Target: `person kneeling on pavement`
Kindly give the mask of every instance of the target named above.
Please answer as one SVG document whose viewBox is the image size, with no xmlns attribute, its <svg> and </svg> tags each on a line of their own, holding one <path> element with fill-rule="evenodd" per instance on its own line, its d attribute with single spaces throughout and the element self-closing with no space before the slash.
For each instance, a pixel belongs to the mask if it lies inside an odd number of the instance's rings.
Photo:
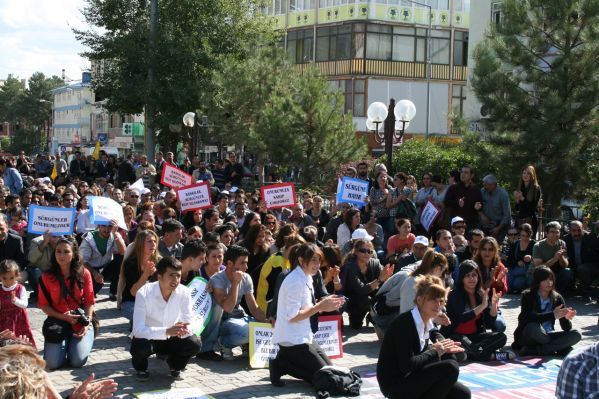
<svg viewBox="0 0 599 399">
<path fill-rule="evenodd" d="M 137 379 L 142 381 L 149 379 L 148 366 L 148 359 L 154 352 L 160 357 L 164 356 L 170 368 L 171 376 L 176 379 L 180 379 L 180 373 L 186 366 L 190 359 L 198 353 L 201 347 L 201 340 L 189 330 L 192 319 L 191 291 L 186 287 L 180 284 L 182 267 L 180 262 L 173 257 L 164 257 L 156 265 L 157 282 L 147 284 L 136 291 L 131 348 L 132 362 L 136 372 Z"/>
<path fill-rule="evenodd" d="M 253 285 L 251 277 L 247 274 L 249 253 L 247 249 L 233 244 L 224 255 L 224 262 L 226 269 L 217 273 L 210 278 L 210 285 L 213 289 L 213 298 L 223 311 L 220 324 L 213 328 L 219 328 L 218 339 L 222 348 L 222 357 L 226 360 L 233 360 L 233 353 L 232 349 L 238 346 L 242 346 L 244 355 L 249 355 L 249 322 L 253 320 L 248 316 L 240 305 L 242 297 L 244 298 L 251 314 L 257 322 L 266 322 L 266 318 L 263 312 L 258 306 L 253 295 Z"/>
</svg>

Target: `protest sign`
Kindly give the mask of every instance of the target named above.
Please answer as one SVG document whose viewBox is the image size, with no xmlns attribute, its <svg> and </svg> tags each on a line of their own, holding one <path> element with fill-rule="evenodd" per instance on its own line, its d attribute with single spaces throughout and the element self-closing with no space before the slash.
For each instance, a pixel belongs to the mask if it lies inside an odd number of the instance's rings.
<svg viewBox="0 0 599 399">
<path fill-rule="evenodd" d="M 190 211 L 212 207 L 210 188 L 208 181 L 196 184 L 175 189 L 182 212 Z"/>
<path fill-rule="evenodd" d="M 272 335 L 275 329 L 268 323 L 250 322 L 249 328 L 250 330 L 250 347 L 249 351 L 250 355 L 250 366 L 253 368 L 267 368 L 270 359 L 275 358 L 279 349 L 278 345 L 272 343 Z M 341 329 L 341 315 L 334 316 L 322 316 L 318 318 L 319 324 L 319 329 L 314 336 L 314 343 L 319 345 L 327 355 L 331 359 L 339 358 L 343 356 Z"/>
<path fill-rule="evenodd" d="M 185 172 L 170 164 L 164 163 L 162 171 L 161 180 L 161 184 L 173 188 L 184 187 L 192 185 L 194 181 L 193 177 Z"/>
<path fill-rule="evenodd" d="M 340 188 L 338 185 L 337 199 L 337 203 L 349 203 L 353 204 L 357 206 L 362 206 L 366 205 L 365 199 L 368 195 L 368 187 L 369 185 L 368 181 L 348 177 L 344 177 L 341 183 Z"/>
<path fill-rule="evenodd" d="M 430 201 L 427 201 L 426 205 L 423 208 L 421 215 L 420 221 L 423 228 L 429 231 L 435 220 L 440 214 L 440 209 Z"/>
<path fill-rule="evenodd" d="M 343 357 L 342 339 L 341 335 L 342 315 L 336 315 L 334 316 L 322 316 L 318 317 L 318 323 L 319 329 L 314 335 L 314 343 L 320 346 L 330 359 L 334 359 Z"/>
<path fill-rule="evenodd" d="M 286 207 L 293 207 L 296 203 L 296 197 L 294 185 L 293 183 L 284 183 L 282 184 L 278 184 L 261 187 L 261 196 L 265 203 L 267 209 L 272 209 Z"/>
<path fill-rule="evenodd" d="M 192 309 L 193 319 L 191 323 L 191 330 L 195 335 L 200 336 L 209 321 L 211 316 L 212 298 L 207 289 L 208 285 L 208 281 L 202 277 L 196 277 L 189 283 L 188 287 L 191 291 Z"/>
<path fill-rule="evenodd" d="M 115 201 L 107 197 L 89 196 L 88 199 L 89 206 L 90 222 L 95 225 L 110 225 L 111 220 L 116 220 L 119 228 L 126 230 L 128 230 L 124 218 L 123 207 Z"/>
<path fill-rule="evenodd" d="M 145 188 L 143 181 L 144 180 L 140 178 L 127 188 L 132 189 L 136 189 L 141 192 L 142 189 Z"/>
<path fill-rule="evenodd" d="M 43 234 L 48 230 L 52 236 L 69 235 L 73 234 L 74 223 L 76 218 L 76 208 L 65 208 L 45 207 L 34 205 L 29 207 L 27 232 L 33 234 Z"/>
</svg>

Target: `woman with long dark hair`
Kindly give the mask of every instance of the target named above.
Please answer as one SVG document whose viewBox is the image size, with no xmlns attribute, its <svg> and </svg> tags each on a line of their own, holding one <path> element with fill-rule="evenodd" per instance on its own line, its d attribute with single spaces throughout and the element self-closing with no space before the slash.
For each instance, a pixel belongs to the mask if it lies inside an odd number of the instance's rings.
<svg viewBox="0 0 599 399">
<path fill-rule="evenodd" d="M 389 210 L 387 206 L 389 197 L 391 196 L 392 188 L 388 186 L 387 171 L 379 171 L 376 175 L 374 185 L 370 188 L 369 197 L 369 203 L 372 210 L 376 211 L 377 219 L 377 223 L 382 226 L 385 233 L 385 242 L 392 233 L 392 218 L 390 221 Z M 341 247 L 343 245 L 338 243 Z"/>
<path fill-rule="evenodd" d="M 48 368 L 52 370 L 67 364 L 75 368 L 80 368 L 86 363 L 94 342 L 94 331 L 91 321 L 95 301 L 91 274 L 83 265 L 80 259 L 78 246 L 75 240 L 60 238 L 57 242 L 52 256 L 50 269 L 41 275 L 38 305 L 49 318 L 55 319 L 65 333 L 55 339 L 51 339 L 45 332 L 44 355 Z"/>
<path fill-rule="evenodd" d="M 361 221 L 361 217 L 359 209 L 355 208 L 350 208 L 343 216 L 343 223 L 338 227 L 337 232 L 337 244 L 341 249 L 349 241 L 351 240 L 351 236 L 354 231 L 360 226 Z"/>
<path fill-rule="evenodd" d="M 514 193 L 515 203 L 515 208 L 517 213 L 516 224 L 519 228 L 522 224 L 527 223 L 533 227 L 533 237 L 536 236 L 538 226 L 537 213 L 541 203 L 542 193 L 534 166 L 528 164 L 522 171 L 521 177 L 519 181 L 518 188 Z"/>
<path fill-rule="evenodd" d="M 248 258 L 248 266 L 247 273 L 251 275 L 255 287 L 257 287 L 259 275 L 259 273 L 253 273 L 269 258 L 269 248 L 266 242 L 266 234 L 267 226 L 260 224 L 256 224 L 248 229 L 244 239 L 238 244 L 247 249 L 250 254 Z"/>
<path fill-rule="evenodd" d="M 294 253 L 298 263 L 283 281 L 278 293 L 277 318 L 272 339 L 274 344 L 279 344 L 279 351 L 275 359 L 270 361 L 270 382 L 276 386 L 282 386 L 281 376 L 288 374 L 294 377 L 311 383 L 314 373 L 326 366 L 332 365 L 330 360 L 321 348 L 313 343 L 313 337 L 312 318 L 317 316 L 321 312 L 330 312 L 339 309 L 344 303 L 344 297 L 330 295 L 316 303 L 312 277 L 318 273 L 322 256 L 321 250 L 313 243 L 301 244 Z"/>
<path fill-rule="evenodd" d="M 386 398 L 400 398 L 404 399 L 429 398 L 442 399 L 446 398 L 459 399 L 467 399 L 471 397 L 470 390 L 458 381 L 459 367 L 453 354 L 465 351 L 460 344 L 450 339 L 446 339 L 434 326 L 433 320 L 440 315 L 447 296 L 447 290 L 439 278 L 431 275 L 420 275 L 416 281 L 415 308 L 395 318 L 388 328 L 382 343 L 377 366 L 377 378 L 382 392 Z"/>
<path fill-rule="evenodd" d="M 525 223 L 520 226 L 519 231 L 519 238 L 510 248 L 507 261 L 508 273 L 507 278 L 509 293 L 519 293 L 526 288 L 530 286 L 530 282 L 532 279 L 532 272 L 534 268 L 532 261 L 532 252 L 535 242 L 533 238 L 533 230 L 531 224 Z"/>
<path fill-rule="evenodd" d="M 518 325 L 514 333 L 514 342 L 511 347 L 519 351 L 521 356 L 536 355 L 550 356 L 555 355 L 565 356 L 581 339 L 581 335 L 577 330 L 573 330 L 571 321 L 576 315 L 576 310 L 570 307 L 566 307 L 564 299 L 555 289 L 555 275 L 547 266 L 541 266 L 534 269 L 530 289 L 523 291 L 521 299 L 521 309 L 518 319 Z M 555 331 L 555 325 L 557 319 L 563 331 Z"/>
<path fill-rule="evenodd" d="M 488 289 L 484 290 L 481 276 L 478 265 L 473 260 L 466 260 L 460 264 L 458 278 L 448 298 L 447 307 L 447 315 L 452 323 L 442 328 L 442 333 L 461 343 L 466 351 L 468 359 L 478 361 L 501 360 L 509 360 L 513 354 L 509 352 L 497 352 L 506 344 L 507 338 L 503 332 L 490 332 L 486 331 L 493 326 L 499 309 L 499 295 L 492 290 L 491 297 Z"/>
</svg>

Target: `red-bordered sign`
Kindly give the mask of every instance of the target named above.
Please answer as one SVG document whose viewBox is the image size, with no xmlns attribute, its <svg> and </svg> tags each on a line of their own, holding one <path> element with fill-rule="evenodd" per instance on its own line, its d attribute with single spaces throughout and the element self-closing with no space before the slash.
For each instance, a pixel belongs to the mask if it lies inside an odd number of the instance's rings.
<svg viewBox="0 0 599 399">
<path fill-rule="evenodd" d="M 208 182 L 203 182 L 192 185 L 175 189 L 182 212 L 193 211 L 199 209 L 210 208 L 212 204 L 210 186 Z"/>
<path fill-rule="evenodd" d="M 164 163 L 162 171 L 161 180 L 161 184 L 172 188 L 176 188 L 189 186 L 193 184 L 194 180 L 192 176 L 179 169 L 175 166 L 167 163 Z"/>
<path fill-rule="evenodd" d="M 295 206 L 296 202 L 296 197 L 294 185 L 293 183 L 280 183 L 282 184 L 277 184 L 261 187 L 261 196 L 265 203 L 266 209 L 272 209 Z"/>
</svg>

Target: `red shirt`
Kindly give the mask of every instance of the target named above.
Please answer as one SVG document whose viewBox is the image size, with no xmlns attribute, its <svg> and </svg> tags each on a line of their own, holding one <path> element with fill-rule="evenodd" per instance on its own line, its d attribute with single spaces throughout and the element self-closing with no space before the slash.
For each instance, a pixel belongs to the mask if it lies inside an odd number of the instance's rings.
<svg viewBox="0 0 599 399">
<path fill-rule="evenodd" d="M 71 292 L 78 302 L 77 302 L 67 293 L 66 298 L 61 296 L 61 288 L 58 279 L 53 275 L 47 272 L 42 273 L 41 278 L 51 298 L 52 308 L 58 312 L 62 313 L 79 308 L 83 302 L 87 305 L 91 305 L 95 304 L 95 300 L 91 275 L 89 271 L 84 268 L 82 279 L 82 289 L 79 289 L 77 282 L 74 282 Z M 38 295 L 38 307 L 42 308 L 50 305 L 49 301 L 44 292 L 40 287 Z M 66 285 L 70 290 L 72 277 L 64 280 Z"/>
<path fill-rule="evenodd" d="M 415 234 L 409 233 L 406 239 L 402 241 L 399 237 L 399 234 L 394 235 L 389 238 L 387 245 L 387 254 L 390 255 L 396 253 L 401 253 L 406 249 L 411 250 L 415 240 Z"/>
<path fill-rule="evenodd" d="M 466 322 L 461 323 L 457 325 L 454 331 L 457 334 L 463 335 L 467 335 L 476 334 L 478 330 L 477 327 L 477 320 L 481 317 L 483 313 L 481 313 L 474 318 Z"/>
</svg>

